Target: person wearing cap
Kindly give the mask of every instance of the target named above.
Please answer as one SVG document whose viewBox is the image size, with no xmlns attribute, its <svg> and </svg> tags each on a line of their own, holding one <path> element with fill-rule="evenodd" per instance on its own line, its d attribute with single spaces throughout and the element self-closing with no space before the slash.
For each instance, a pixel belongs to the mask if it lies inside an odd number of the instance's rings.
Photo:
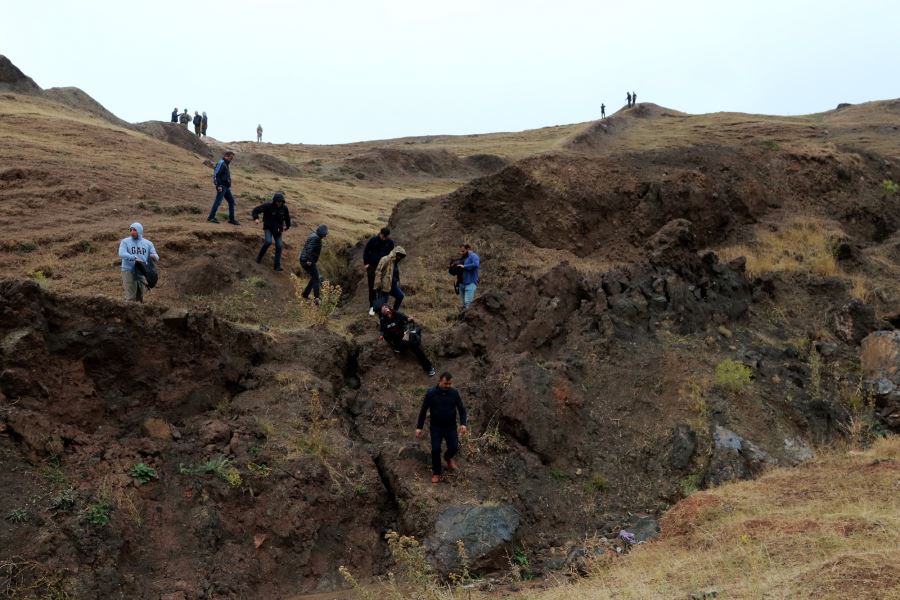
<svg viewBox="0 0 900 600">
<path fill-rule="evenodd" d="M 321 278 L 317 267 L 317 263 L 321 253 L 322 245 L 322 240 L 328 235 L 328 229 L 327 225 L 321 224 L 308 237 L 300 254 L 299 260 L 304 271 L 310 276 L 310 280 L 302 295 L 303 299 L 309 299 L 310 292 L 314 294 L 315 303 L 318 304 L 320 299 L 321 282 Z"/>
<path fill-rule="evenodd" d="M 159 261 L 159 256 L 152 242 L 143 237 L 143 226 L 138 222 L 130 224 L 130 235 L 121 240 L 118 254 L 122 261 L 121 266 L 124 295 L 126 301 L 143 302 L 143 288 L 135 272 L 135 264 L 139 262 L 147 263 L 148 260 Z"/>
<path fill-rule="evenodd" d="M 395 244 L 390 238 L 391 230 L 385 227 L 381 229 L 379 233 L 369 239 L 364 249 L 363 256 L 363 266 L 366 271 L 369 293 L 369 315 L 374 317 L 375 313 L 374 309 L 376 296 L 375 283 L 375 276 L 376 268 L 381 259 L 389 254 L 393 249 Z"/>
<path fill-rule="evenodd" d="M 399 310 L 405 295 L 400 286 L 400 277 L 399 264 L 406 256 L 405 249 L 401 246 L 397 246 L 380 260 L 376 268 L 375 276 L 376 304 L 378 309 L 388 301 L 389 295 L 395 298 L 393 310 Z"/>
<path fill-rule="evenodd" d="M 234 157 L 234 152 L 230 150 L 226 150 L 223 155 L 214 168 L 213 181 L 217 194 L 207 219 L 208 222 L 216 224 L 220 223 L 216 218 L 216 213 L 223 199 L 227 199 L 229 210 L 228 224 L 239 225 L 235 218 L 235 200 L 231 190 L 230 164 Z"/>
<path fill-rule="evenodd" d="M 271 202 L 264 203 L 254 208 L 251 215 L 257 225 L 260 221 L 259 217 L 261 213 L 263 218 L 264 241 L 256 258 L 257 264 L 261 262 L 267 251 L 274 241 L 275 246 L 274 265 L 274 271 L 282 271 L 281 260 L 283 246 L 282 233 L 290 228 L 291 222 L 288 208 L 285 203 L 285 195 L 281 192 L 275 192 Z"/>
</svg>

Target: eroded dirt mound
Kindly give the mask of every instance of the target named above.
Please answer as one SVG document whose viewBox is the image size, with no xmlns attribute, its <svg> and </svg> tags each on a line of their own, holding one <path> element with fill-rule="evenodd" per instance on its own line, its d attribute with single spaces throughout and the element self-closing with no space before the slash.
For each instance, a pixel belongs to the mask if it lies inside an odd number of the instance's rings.
<svg viewBox="0 0 900 600">
<path fill-rule="evenodd" d="M 209 147 L 197 136 L 193 132 L 179 124 L 159 121 L 149 121 L 134 124 L 134 128 L 150 136 L 165 142 L 178 146 L 201 156 L 209 159 L 213 158 L 213 154 Z"/>
<path fill-rule="evenodd" d="M 361 155 L 349 158 L 344 161 L 345 169 L 372 177 L 413 176 L 448 177 L 465 177 L 492 172 L 502 165 L 502 159 L 492 155 L 474 155 L 464 159 L 446 150 L 413 150 L 394 148 L 376 148 Z"/>
<path fill-rule="evenodd" d="M 281 176 L 294 177 L 302 175 L 302 171 L 298 168 L 277 157 L 268 154 L 260 153 L 241 153 L 239 156 L 239 162 L 241 167 L 252 171 L 258 169 L 264 170 Z"/>
<path fill-rule="evenodd" d="M 130 128 L 132 125 L 119 118 L 111 112 L 89 95 L 80 89 L 75 87 L 57 87 L 48 89 L 43 92 L 44 97 L 69 107 L 104 119 L 117 125 Z"/>
<path fill-rule="evenodd" d="M 41 89 L 31 78 L 26 75 L 11 62 L 7 57 L 0 55 L 0 91 L 24 94 L 32 94 L 36 95 L 41 93 Z"/>
<path fill-rule="evenodd" d="M 1 511 L 18 516 L 0 522 L 0 560 L 4 560 L 7 591 L 67 592 L 74 597 L 156 598 L 180 592 L 187 597 L 277 597 L 336 584 L 336 565 L 352 564 L 361 572 L 379 572 L 383 553 L 380 531 L 393 517 L 374 465 L 342 432 L 342 410 L 335 411 L 335 399 L 343 387 L 350 348 L 342 339 L 322 331 L 310 331 L 276 341 L 260 333 L 236 328 L 205 313 L 128 305 L 100 298 L 49 295 L 34 282 L 0 282 L 0 455 L 3 459 Z"/>
</svg>

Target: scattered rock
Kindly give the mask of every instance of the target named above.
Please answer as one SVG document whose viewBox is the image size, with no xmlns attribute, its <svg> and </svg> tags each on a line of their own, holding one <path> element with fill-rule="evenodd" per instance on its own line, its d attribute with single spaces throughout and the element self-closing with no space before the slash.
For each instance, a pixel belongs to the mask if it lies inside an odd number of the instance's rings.
<svg viewBox="0 0 900 600">
<path fill-rule="evenodd" d="M 658 522 L 655 518 L 648 516 L 644 516 L 637 519 L 628 529 L 633 534 L 636 543 L 645 542 L 657 538 L 660 532 L 660 527 Z"/>
<path fill-rule="evenodd" d="M 217 419 L 208 421 L 201 425 L 199 432 L 199 439 L 205 445 L 210 445 L 228 442 L 231 437 L 231 428 L 223 421 Z"/>
<path fill-rule="evenodd" d="M 688 424 L 680 424 L 673 429 L 671 449 L 669 455 L 669 462 L 673 468 L 681 470 L 687 468 L 690 464 L 696 449 L 697 439 L 696 433 Z"/>
<path fill-rule="evenodd" d="M 784 453 L 794 465 L 811 460 L 815 455 L 811 448 L 807 445 L 799 438 L 785 438 L 784 443 Z"/>
<path fill-rule="evenodd" d="M 860 362 L 867 386 L 874 397 L 876 414 L 885 425 L 894 431 L 900 431 L 900 329 L 891 331 L 878 331 L 866 337 L 861 343 Z"/>
<path fill-rule="evenodd" d="M 717 330 L 721 335 L 727 339 L 729 339 L 733 337 L 733 332 L 723 325 L 720 325 L 717 329 Z"/>
<path fill-rule="evenodd" d="M 157 418 L 147 418 L 142 425 L 142 430 L 146 436 L 154 439 L 167 440 L 172 439 L 172 431 L 170 426 L 165 420 Z"/>
<path fill-rule="evenodd" d="M 853 299 L 833 313 L 831 321 L 834 332 L 841 340 L 854 345 L 858 344 L 869 334 L 886 326 L 876 318 L 874 308 L 858 299 Z"/>
<path fill-rule="evenodd" d="M 437 518 L 432 536 L 427 540 L 425 545 L 437 569 L 445 575 L 460 568 L 457 542 L 462 540 L 472 569 L 481 569 L 491 566 L 501 567 L 505 559 L 504 546 L 512 541 L 521 519 L 513 507 L 506 505 L 482 506 L 454 506 L 447 509 Z"/>
<path fill-rule="evenodd" d="M 774 463 L 774 459 L 752 442 L 744 439 L 733 431 L 717 425 L 714 430 L 713 435 L 714 448 L 705 479 L 706 485 L 710 487 L 718 485 L 727 481 L 750 478 L 761 470 L 764 465 Z"/>
</svg>

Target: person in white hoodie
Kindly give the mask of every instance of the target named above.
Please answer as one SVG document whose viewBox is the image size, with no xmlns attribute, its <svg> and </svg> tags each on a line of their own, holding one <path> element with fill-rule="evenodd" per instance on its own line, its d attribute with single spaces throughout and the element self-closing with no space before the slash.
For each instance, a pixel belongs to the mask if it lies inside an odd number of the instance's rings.
<svg viewBox="0 0 900 600">
<path fill-rule="evenodd" d="M 159 261 L 159 257 L 152 242 L 143 237 L 143 227 L 138 221 L 130 225 L 130 235 L 122 240 L 119 247 L 119 256 L 122 260 L 121 267 L 124 293 L 126 301 L 143 302 L 143 288 L 134 270 L 136 262 L 146 262 L 152 259 L 155 263 Z"/>
</svg>

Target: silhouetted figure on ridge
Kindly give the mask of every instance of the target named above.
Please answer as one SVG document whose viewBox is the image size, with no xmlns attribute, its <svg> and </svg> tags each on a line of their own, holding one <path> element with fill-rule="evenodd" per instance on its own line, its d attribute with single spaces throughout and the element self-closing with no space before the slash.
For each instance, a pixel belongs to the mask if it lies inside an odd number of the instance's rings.
<svg viewBox="0 0 900 600">
<path fill-rule="evenodd" d="M 632 97 L 630 92 L 627 92 L 627 106 L 630 108 L 632 105 Z"/>
<path fill-rule="evenodd" d="M 635 104 L 636 106 L 637 96 L 636 92 L 632 92 L 632 103 L 633 107 Z"/>
<path fill-rule="evenodd" d="M 171 122 L 174 123 L 178 123 L 178 118 L 179 114 L 177 108 L 178 107 L 174 108 L 172 113 L 171 116 Z"/>
<path fill-rule="evenodd" d="M 601 118 L 605 118 L 605 104 L 601 104 Z"/>
</svg>

